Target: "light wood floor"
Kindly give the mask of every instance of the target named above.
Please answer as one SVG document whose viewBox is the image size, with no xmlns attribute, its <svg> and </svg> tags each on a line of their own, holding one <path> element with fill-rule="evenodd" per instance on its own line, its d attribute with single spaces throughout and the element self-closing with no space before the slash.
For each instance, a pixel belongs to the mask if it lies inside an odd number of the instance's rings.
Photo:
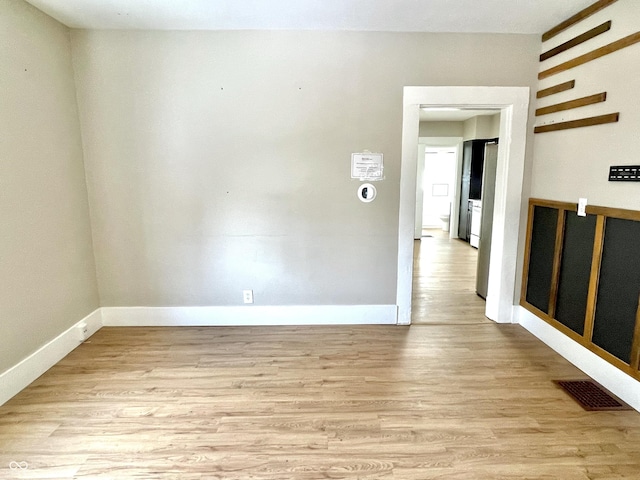
<svg viewBox="0 0 640 480">
<path fill-rule="evenodd" d="M 552 479 L 571 480 L 640 479 L 640 415 L 636 412 L 586 412 L 552 383 L 553 379 L 584 378 L 582 373 L 517 325 L 498 325 L 488 321 L 476 307 L 460 299 L 441 300 L 445 286 L 461 285 L 468 276 L 461 268 L 449 279 L 438 266 L 423 264 L 420 271 L 432 268 L 441 274 L 418 302 L 434 323 L 409 327 L 385 326 L 150 328 L 104 328 L 0 409 L 0 479 L 27 478 L 73 479 L 298 480 Z M 421 251 L 441 260 L 437 239 L 422 242 Z"/>
<path fill-rule="evenodd" d="M 640 416 L 637 412 L 587 413 L 551 383 L 551 379 L 584 377 L 576 369 L 517 325 L 478 324 L 474 325 L 278 327 L 248 328 L 104 328 L 0 409 L 0 478 L 111 479 L 200 479 L 255 480 L 376 479 L 393 480 L 456 479 L 557 479 L 568 480 L 640 478 Z M 10 462 L 27 462 L 27 470 L 9 470 Z"/>
<path fill-rule="evenodd" d="M 414 263 L 412 305 L 412 321 L 413 325 L 439 323 L 454 324 L 474 324 L 491 322 L 484 316 L 485 301 L 476 294 L 476 275 L 478 251 L 467 243 L 457 239 L 449 239 L 449 232 L 444 232 L 440 229 L 432 229 L 422 232 L 430 236 L 414 241 Z"/>
</svg>

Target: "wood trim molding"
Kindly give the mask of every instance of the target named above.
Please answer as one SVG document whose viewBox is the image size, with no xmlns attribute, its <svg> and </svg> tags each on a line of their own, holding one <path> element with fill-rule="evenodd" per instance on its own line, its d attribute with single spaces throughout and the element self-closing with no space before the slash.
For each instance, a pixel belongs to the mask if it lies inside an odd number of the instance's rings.
<svg viewBox="0 0 640 480">
<path fill-rule="evenodd" d="M 578 334 L 557 320 L 546 313 L 523 301 L 520 306 L 544 321 L 585 348 L 590 348 L 590 346 L 581 335 Z"/>
<path fill-rule="evenodd" d="M 578 204 L 535 198 L 530 198 L 528 203 L 529 213 L 523 270 L 523 277 L 520 306 L 556 329 L 613 366 L 640 381 L 640 299 L 637 308 L 630 361 L 627 363 L 594 343 L 593 338 L 594 324 L 595 320 L 606 224 L 608 218 L 617 218 L 640 221 L 640 211 L 597 206 L 587 206 L 586 211 L 587 215 L 597 215 L 593 245 L 583 332 L 580 334 L 575 332 L 555 318 L 556 300 L 559 284 L 559 273 L 561 269 L 561 253 L 563 248 L 565 223 L 567 212 L 575 212 Z M 533 214 L 537 206 L 558 209 L 558 219 L 556 225 L 554 258 L 547 313 L 528 303 L 526 298 L 532 237 Z"/>
<path fill-rule="evenodd" d="M 543 71 L 538 74 L 538 79 L 543 79 L 586 63 L 640 42 L 640 32 L 637 32 L 592 51 L 556 66 Z"/>
<path fill-rule="evenodd" d="M 613 355 L 597 345 L 593 343 L 587 343 L 586 347 L 594 353 L 603 359 L 616 367 L 620 370 L 637 379 L 640 380 L 640 372 L 634 369 L 628 364 L 614 355 Z"/>
<path fill-rule="evenodd" d="M 550 295 L 548 307 L 548 315 L 553 318 L 555 317 L 558 290 L 561 265 L 562 254 L 564 238 L 566 211 L 563 209 L 559 209 L 556 228 L 556 234 L 554 250 L 554 257 L 553 262 Z"/>
<path fill-rule="evenodd" d="M 599 215 L 621 219 L 640 221 L 640 211 L 634 210 L 600 206 L 594 205 L 586 205 L 586 213 L 589 215 Z M 529 207 L 536 206 L 542 206 L 576 212 L 578 203 L 551 200 L 532 197 L 529 200 Z"/>
<path fill-rule="evenodd" d="M 539 58 L 541 62 L 553 57 L 554 56 L 566 51 L 591 39 L 610 30 L 611 29 L 612 21 L 610 20 L 576 37 L 560 45 L 541 54 Z"/>
<path fill-rule="evenodd" d="M 593 206 L 586 206 L 586 211 L 588 214 L 601 215 L 621 219 L 637 221 L 640 221 L 640 211 L 607 207 Z"/>
<path fill-rule="evenodd" d="M 587 340 L 570 329 L 560 322 L 533 306 L 525 302 L 521 302 L 520 306 L 558 331 L 610 364 L 619 370 L 640 381 L 640 371 L 634 369 L 629 365 L 600 347 Z"/>
<path fill-rule="evenodd" d="M 639 298 L 638 307 L 636 315 L 636 321 L 633 339 L 631 354 L 631 358 L 630 367 L 636 371 L 638 371 L 640 367 L 640 296 Z"/>
<path fill-rule="evenodd" d="M 577 211 L 577 203 L 566 202 L 550 200 L 533 197 L 529 199 L 529 206 L 541 206 L 562 209 L 570 211 Z"/>
<path fill-rule="evenodd" d="M 535 115 L 539 116 L 562 111 L 568 110 L 585 106 L 606 101 L 607 96 L 606 92 L 596 94 L 552 105 L 545 107 L 539 108 L 535 111 Z"/>
<path fill-rule="evenodd" d="M 592 254 L 592 260 L 589 285 L 583 335 L 586 342 L 591 342 L 593 333 L 597 296 L 604 239 L 605 227 L 605 217 L 600 214 L 597 218 L 596 228 L 594 236 L 594 244 Z"/>
<path fill-rule="evenodd" d="M 568 19 L 562 22 L 546 32 L 542 36 L 542 41 L 544 42 L 554 37 L 563 31 L 585 19 L 603 9 L 616 2 L 618 0 L 598 0 L 598 1 L 577 13 Z"/>
<path fill-rule="evenodd" d="M 561 130 L 591 126 L 618 122 L 619 118 L 619 112 L 604 115 L 585 118 L 577 120 L 554 123 L 546 125 L 536 126 L 534 129 L 534 133 L 542 133 Z"/>
<path fill-rule="evenodd" d="M 576 366 L 599 383 L 640 412 L 640 379 L 636 372 L 629 375 L 624 369 L 620 368 L 577 341 L 568 341 L 567 336 L 548 322 L 523 307 L 516 307 L 516 312 L 519 324 Z M 625 369 L 631 369 L 627 365 Z"/>
<path fill-rule="evenodd" d="M 535 98 L 541 98 L 572 89 L 575 87 L 575 80 L 571 80 L 566 82 L 543 89 L 538 91 Z"/>
<path fill-rule="evenodd" d="M 525 242 L 524 255 L 523 275 L 521 287 L 521 302 L 526 302 L 526 296 L 528 281 L 528 277 L 530 262 L 530 241 Z M 533 226 L 533 219 L 534 215 L 535 203 L 530 199 L 529 201 L 527 227 L 526 230 L 526 239 L 530 239 L 532 234 Z"/>
</svg>

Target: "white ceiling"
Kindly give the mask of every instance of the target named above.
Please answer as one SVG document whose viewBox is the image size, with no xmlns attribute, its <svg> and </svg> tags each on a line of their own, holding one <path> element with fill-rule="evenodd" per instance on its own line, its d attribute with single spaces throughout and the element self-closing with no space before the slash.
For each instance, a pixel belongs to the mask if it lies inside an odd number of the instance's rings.
<svg viewBox="0 0 640 480">
<path fill-rule="evenodd" d="M 594 0 L 26 0 L 31 4 L 70 27 L 92 29 L 215 30 L 272 29 L 279 30 L 329 30 L 419 32 L 483 32 L 540 34 L 594 2 Z"/>
</svg>

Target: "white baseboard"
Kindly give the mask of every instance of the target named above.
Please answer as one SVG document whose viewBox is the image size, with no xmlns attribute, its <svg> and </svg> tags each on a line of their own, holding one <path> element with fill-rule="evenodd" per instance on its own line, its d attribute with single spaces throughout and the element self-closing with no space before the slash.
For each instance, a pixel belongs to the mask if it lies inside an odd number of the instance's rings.
<svg viewBox="0 0 640 480">
<path fill-rule="evenodd" d="M 168 307 L 104 307 L 96 310 L 13 367 L 0 374 L 0 405 L 5 403 L 72 351 L 83 341 L 80 327 L 84 322 L 87 327 L 87 336 L 91 336 L 103 326 L 206 326 L 276 325 L 397 324 L 397 305 L 331 305 L 324 306 Z M 640 382 L 621 371 L 577 343 L 522 307 L 517 306 L 514 310 L 514 319 L 534 335 L 592 378 L 640 412 Z"/>
<path fill-rule="evenodd" d="M 17 364 L 0 374 L 0 405 L 4 404 L 53 366 L 84 341 L 82 330 L 86 325 L 86 339 L 104 326 L 249 326 L 266 325 L 397 324 L 397 305 L 328 305 L 326 306 L 244 306 L 216 307 L 105 307 L 97 309 Z"/>
<path fill-rule="evenodd" d="M 546 322 L 522 307 L 517 307 L 519 322 L 522 326 L 585 373 L 635 409 L 640 411 L 640 382 L 615 367 L 584 347 L 554 328 Z"/>
<path fill-rule="evenodd" d="M 92 335 L 102 327 L 101 309 L 96 310 L 43 346 L 23 360 L 0 375 L 0 405 L 4 404 L 53 366 L 84 341 L 81 325 L 86 323 L 87 338 Z"/>
<path fill-rule="evenodd" d="M 397 324 L 397 305 L 331 305 L 313 306 L 302 305 L 298 306 L 219 306 L 197 307 L 102 307 L 103 326 L 247 326 L 270 325 L 315 325 L 356 324 Z"/>
</svg>

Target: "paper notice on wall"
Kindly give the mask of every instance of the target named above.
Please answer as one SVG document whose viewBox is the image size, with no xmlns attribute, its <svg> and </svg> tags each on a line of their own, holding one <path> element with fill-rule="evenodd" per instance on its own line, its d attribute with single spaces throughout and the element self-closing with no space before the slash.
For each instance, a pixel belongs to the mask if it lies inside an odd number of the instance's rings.
<svg viewBox="0 0 640 480">
<path fill-rule="evenodd" d="M 351 178 L 356 179 L 372 181 L 373 180 L 383 180 L 383 153 L 353 153 L 351 157 Z"/>
</svg>

